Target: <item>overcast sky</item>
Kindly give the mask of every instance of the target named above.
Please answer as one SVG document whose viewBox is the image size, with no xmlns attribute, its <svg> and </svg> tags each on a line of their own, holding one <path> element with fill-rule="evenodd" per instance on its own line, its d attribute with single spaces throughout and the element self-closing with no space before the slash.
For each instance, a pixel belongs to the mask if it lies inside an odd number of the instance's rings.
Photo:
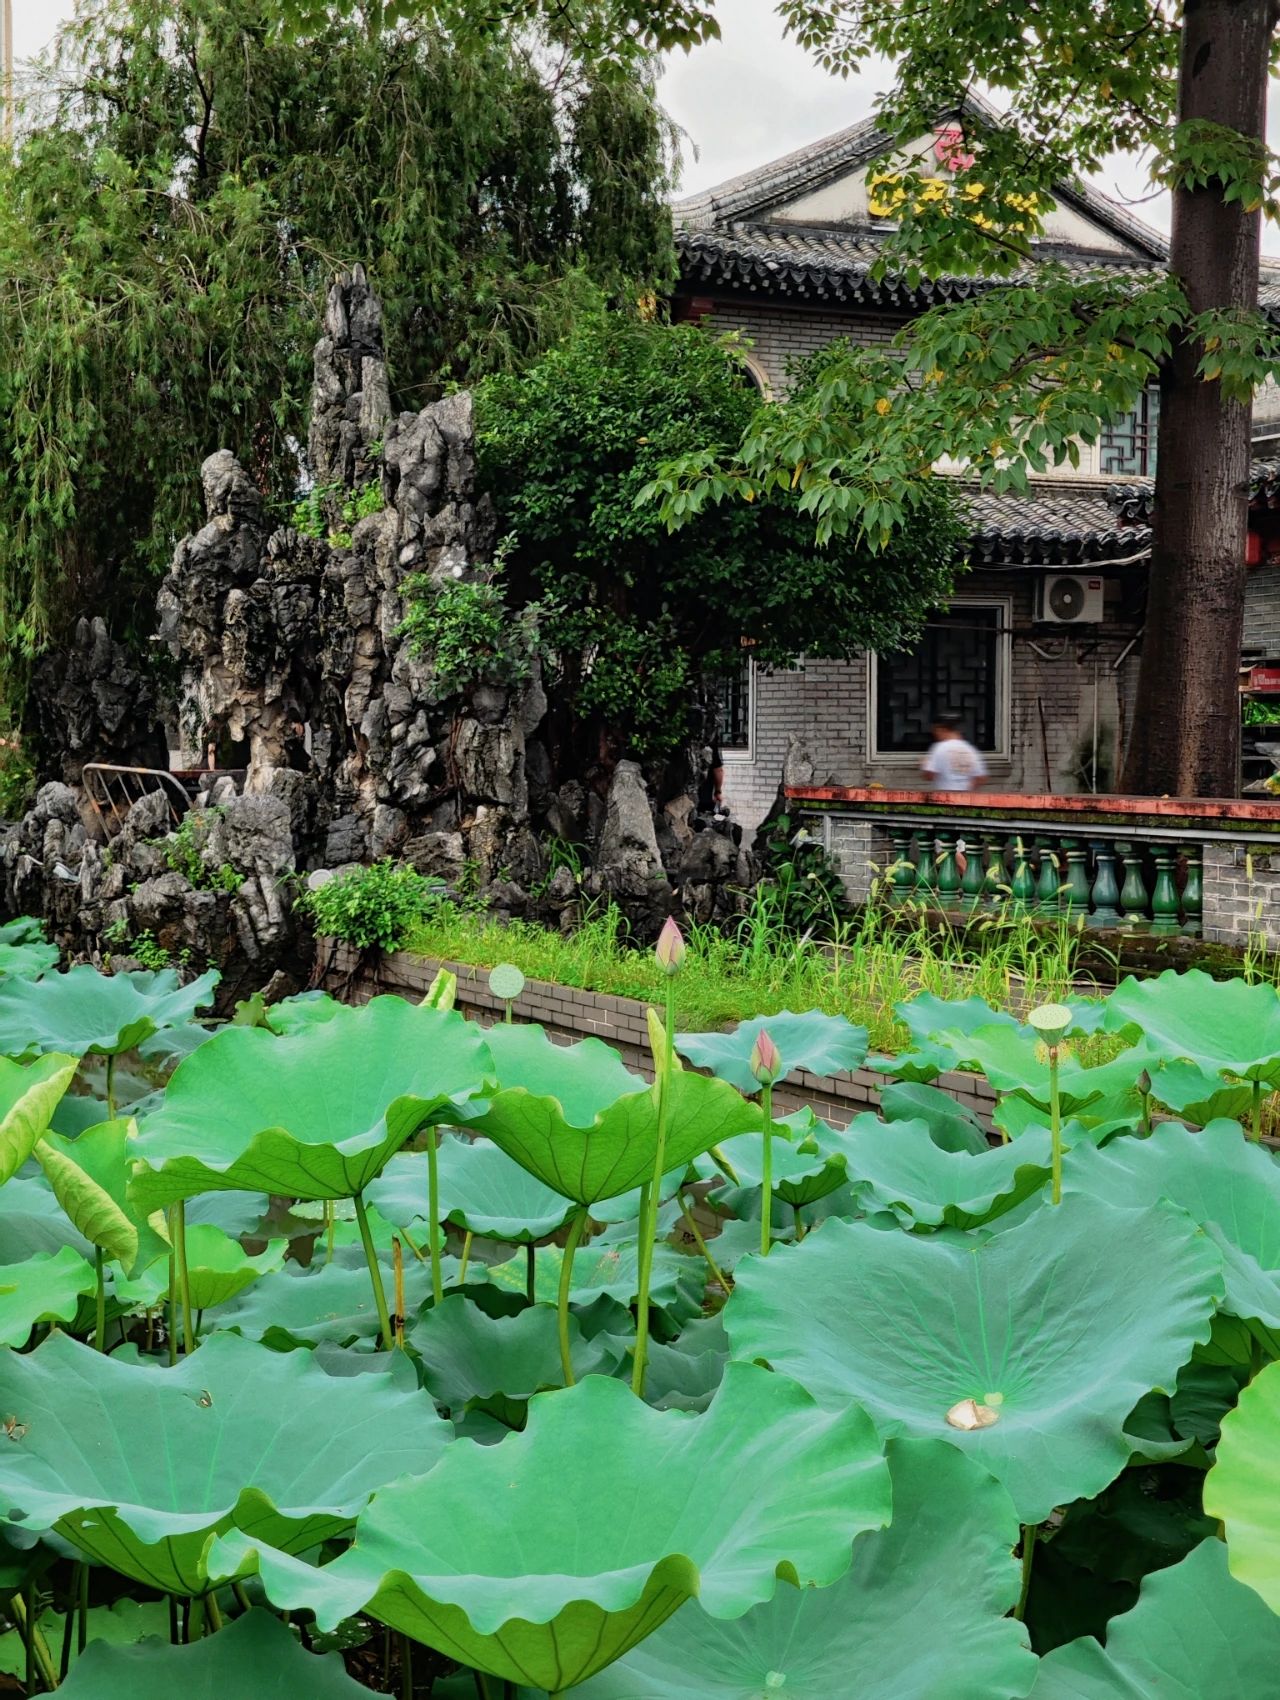
<svg viewBox="0 0 1280 1700">
<path fill-rule="evenodd" d="M 696 192 L 867 117 L 890 78 L 884 62 L 851 83 L 822 72 L 802 49 L 784 39 L 771 0 L 722 0 L 719 10 L 723 40 L 671 58 L 659 86 L 663 104 L 685 133 L 682 193 Z M 1167 196 L 1149 200 L 1144 168 L 1132 161 L 1119 160 L 1094 182 L 1102 191 L 1127 200 L 1134 215 L 1168 232 Z M 16 54 L 21 58 L 41 49 L 73 9 L 72 0 L 14 0 Z M 1280 88 L 1274 89 L 1269 126 L 1273 147 L 1280 147 Z M 1280 256 L 1280 229 L 1267 225 L 1263 238 L 1266 253 Z"/>
</svg>

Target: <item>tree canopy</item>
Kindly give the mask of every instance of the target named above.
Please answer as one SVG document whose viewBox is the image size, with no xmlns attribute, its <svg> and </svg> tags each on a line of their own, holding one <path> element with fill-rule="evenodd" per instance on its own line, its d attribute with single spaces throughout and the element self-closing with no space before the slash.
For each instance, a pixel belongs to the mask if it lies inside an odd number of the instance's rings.
<svg viewBox="0 0 1280 1700">
<path fill-rule="evenodd" d="M 318 13 L 309 30 L 286 35 L 271 0 L 85 0 L 34 81 L 13 154 L 0 157 L 0 624 L 10 665 L 38 651 L 70 614 L 105 611 L 119 635 L 149 635 L 152 575 L 165 567 L 176 538 L 200 521 L 197 466 L 216 447 L 232 448 L 285 516 L 295 495 L 310 383 L 310 357 L 325 290 L 336 268 L 363 260 L 384 303 L 397 404 L 417 408 L 448 384 L 518 367 L 555 342 L 586 305 L 659 287 L 671 272 L 667 129 L 654 104 L 649 61 L 633 60 L 625 78 L 540 30 L 456 34 L 441 9 L 420 9 L 412 21 Z"/>
<path fill-rule="evenodd" d="M 850 534 L 821 546 L 796 494 L 777 487 L 755 503 L 706 508 L 671 536 L 646 491 L 662 462 L 697 444 L 736 445 L 756 413 L 758 399 L 738 344 L 689 325 L 670 325 L 619 312 L 584 319 L 570 337 L 519 376 L 490 376 L 477 391 L 479 470 L 499 509 L 509 596 L 517 606 L 539 605 L 539 628 L 557 698 L 571 704 L 579 732 L 603 726 L 618 750 L 651 755 L 671 749 L 689 729 L 704 675 L 733 673 L 742 666 L 745 645 L 765 668 L 791 663 L 799 654 L 847 658 L 866 648 L 891 649 L 916 639 L 928 612 L 949 595 L 963 535 L 953 498 L 936 480 L 877 552 Z M 822 390 L 835 349 L 798 370 L 797 406 Z"/>
</svg>

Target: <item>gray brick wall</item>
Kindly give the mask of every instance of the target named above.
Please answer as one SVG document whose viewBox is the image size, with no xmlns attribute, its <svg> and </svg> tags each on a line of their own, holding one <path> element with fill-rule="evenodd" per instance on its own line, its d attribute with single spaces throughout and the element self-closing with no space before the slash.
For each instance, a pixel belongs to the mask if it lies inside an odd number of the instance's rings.
<svg viewBox="0 0 1280 1700">
<path fill-rule="evenodd" d="M 748 353 L 766 377 L 775 395 L 786 390 L 788 363 L 815 353 L 840 336 L 862 345 L 889 344 L 907 319 L 876 314 L 863 315 L 816 311 L 793 307 L 776 308 L 763 305 L 721 302 L 703 323 L 718 331 L 740 331 L 751 345 Z"/>
<path fill-rule="evenodd" d="M 1263 658 L 1280 660 L 1280 564 L 1265 563 L 1250 571 L 1247 579 L 1243 644 L 1247 651 L 1258 651 Z"/>
<path fill-rule="evenodd" d="M 1204 845 L 1204 936 L 1208 940 L 1241 948 L 1253 943 L 1271 950 L 1280 947 L 1280 848 L 1256 849 L 1245 843 L 1221 843 Z"/>
</svg>

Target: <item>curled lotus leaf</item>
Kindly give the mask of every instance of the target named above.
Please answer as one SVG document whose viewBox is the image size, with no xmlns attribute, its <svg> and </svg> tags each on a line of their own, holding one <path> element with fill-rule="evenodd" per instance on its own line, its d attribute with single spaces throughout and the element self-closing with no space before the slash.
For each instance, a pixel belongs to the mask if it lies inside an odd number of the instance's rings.
<svg viewBox="0 0 1280 1700">
<path fill-rule="evenodd" d="M 129 1274 L 168 1252 L 167 1242 L 127 1196 L 130 1167 L 129 1145 L 134 1126 L 131 1120 L 120 1119 L 93 1124 L 73 1140 L 51 1132 L 37 1145 L 35 1155 L 58 1202 L 84 1238 L 100 1248 Z"/>
<path fill-rule="evenodd" d="M 986 1133 L 974 1114 L 961 1106 L 953 1096 L 929 1084 L 902 1081 L 885 1086 L 880 1095 L 880 1112 L 887 1122 L 922 1121 L 927 1125 L 931 1138 L 943 1151 L 963 1151 L 982 1155 L 991 1147 Z"/>
<path fill-rule="evenodd" d="M 54 1252 L 69 1245 L 85 1258 L 93 1258 L 93 1248 L 68 1220 L 42 1175 L 13 1177 L 0 1188 L 0 1253 L 15 1264 L 37 1253 Z"/>
<path fill-rule="evenodd" d="M 229 1302 L 266 1273 L 281 1270 L 289 1244 L 286 1238 L 272 1239 L 261 1253 L 249 1256 L 238 1241 L 213 1224 L 188 1225 L 185 1236 L 190 1304 L 198 1313 Z M 163 1303 L 169 1291 L 168 1252 L 131 1279 L 115 1279 L 112 1291 L 117 1303 L 128 1309 L 154 1309 Z"/>
<path fill-rule="evenodd" d="M 78 1313 L 81 1296 L 92 1292 L 97 1284 L 94 1270 L 74 1248 L 65 1245 L 55 1253 L 38 1253 L 15 1265 L 0 1264 L 0 1346 L 18 1348 L 25 1346 L 35 1326 L 44 1322 L 71 1322 Z"/>
<path fill-rule="evenodd" d="M 1280 1665 L 1280 1623 L 1251 1589 L 1234 1580 L 1227 1566 L 1228 1548 L 1212 1537 L 1203 1541 L 1178 1563 L 1145 1575 L 1136 1606 L 1107 1622 L 1105 1647 L 1091 1634 L 1054 1649 L 1042 1658 L 1030 1700 L 1154 1700 L 1270 1700 L 1276 1692 L 1276 1673 Z"/>
<path fill-rule="evenodd" d="M 0 1501 L 30 1530 L 53 1530 L 95 1560 L 160 1591 L 198 1595 L 208 1587 L 202 1554 L 210 1535 L 234 1525 L 291 1553 L 346 1532 L 375 1489 L 404 1472 L 430 1469 L 452 1434 L 425 1393 L 400 1391 L 389 1376 L 329 1378 L 307 1353 L 279 1354 L 230 1334 L 217 1334 L 173 1368 L 145 1367 L 117 1361 L 57 1332 L 28 1355 L 6 1354 L 0 1362 L 0 1409 L 22 1427 L 21 1439 L 0 1449 Z"/>
<path fill-rule="evenodd" d="M 1276 1437 L 1280 1429 L 1280 1362 L 1267 1365 L 1241 1393 L 1237 1405 L 1223 1417 L 1215 1464 L 1205 1479 L 1204 1504 L 1207 1515 L 1221 1519 L 1225 1529 L 1231 1574 L 1258 1594 L 1272 1611 L 1280 1614 L 1280 1486 L 1276 1466 Z"/>
<path fill-rule="evenodd" d="M 838 1190 L 846 1182 L 848 1158 L 842 1135 L 805 1111 L 776 1124 L 770 1152 L 773 1195 L 792 1208 L 802 1208 Z M 737 1136 L 716 1147 L 719 1157 L 733 1171 L 740 1187 L 756 1189 L 763 1185 L 764 1147 L 760 1133 Z M 709 1154 L 699 1158 L 696 1167 L 701 1179 L 723 1179 L 723 1171 Z"/>
<path fill-rule="evenodd" d="M 627 1071 L 616 1051 L 591 1038 L 566 1047 L 554 1045 L 542 1029 L 530 1026 L 501 1026 L 489 1032 L 500 1087 L 472 1123 L 552 1191 L 587 1206 L 631 1191 L 651 1179 L 657 1149 L 659 1090 Z M 666 1168 L 679 1169 L 718 1143 L 760 1126 L 760 1111 L 726 1082 L 675 1069 L 670 1076 L 667 1101 Z"/>
<path fill-rule="evenodd" d="M 866 1408 L 886 1434 L 942 1439 L 971 1453 L 1008 1489 L 1023 1522 L 1041 1522 L 1055 1506 L 1097 1493 L 1119 1473 L 1131 1455 L 1124 1422 L 1139 1400 L 1154 1388 L 1170 1392 L 1194 1345 L 1207 1339 L 1224 1280 L 1218 1251 L 1186 1214 L 1161 1201 L 1137 1212 L 1074 1196 L 978 1243 L 947 1235 L 919 1236 L 830 1219 L 798 1246 L 777 1246 L 769 1257 L 741 1263 L 724 1319 L 736 1356 L 765 1360 L 833 1407 L 852 1399 Z M 948 1424 L 948 1413 L 966 1401 L 997 1411 L 999 1420 L 968 1432 Z M 839 1293 L 839 1305 L 815 1306 L 814 1292 Z"/>
<path fill-rule="evenodd" d="M 863 1184 L 868 1202 L 894 1211 L 907 1222 L 969 1229 L 1004 1213 L 1039 1191 L 1051 1173 L 1051 1137 L 1047 1129 L 1032 1129 L 1016 1140 L 996 1147 L 986 1146 L 981 1154 L 940 1148 L 925 1121 L 884 1122 L 871 1113 L 855 1117 L 845 1134 L 849 1178 Z"/>
<path fill-rule="evenodd" d="M 254 1700 L 368 1700 L 369 1690 L 347 1675 L 340 1653 L 315 1654 L 304 1650 L 288 1627 L 269 1612 L 252 1609 L 215 1634 L 188 1646 L 174 1646 L 154 1637 L 128 1648 L 93 1639 L 58 1691 L 67 1700 L 184 1700 L 235 1700 L 251 1692 Z"/>
<path fill-rule="evenodd" d="M 1139 1208 L 1162 1197 L 1186 1211 L 1220 1249 L 1226 1278 L 1223 1311 L 1280 1332 L 1280 1168 L 1269 1151 L 1245 1139 L 1236 1121 L 1218 1121 L 1194 1133 L 1171 1121 L 1158 1125 L 1148 1139 L 1118 1139 L 1099 1150 L 1084 1142 L 1071 1152 L 1064 1166 L 1064 1188 L 1121 1206 Z"/>
<path fill-rule="evenodd" d="M 0 980 L 34 980 L 57 966 L 60 956 L 58 946 L 40 940 L 18 943 L 7 942 L 0 938 Z"/>
<path fill-rule="evenodd" d="M 438 1403 L 455 1412 L 473 1403 L 484 1404 L 500 1396 L 507 1401 L 525 1401 L 542 1390 L 564 1386 L 555 1312 L 546 1305 L 533 1305 L 511 1316 L 492 1316 L 462 1294 L 448 1294 L 441 1303 L 425 1310 L 411 1332 L 409 1341 L 422 1356 L 424 1383 Z M 622 1359 L 627 1345 L 608 1336 L 585 1340 L 575 1317 L 568 1319 L 572 1359 L 577 1380 L 589 1374 L 610 1373 Z"/>
<path fill-rule="evenodd" d="M 347 1198 L 361 1191 L 420 1126 L 458 1119 L 492 1074 L 490 1055 L 478 1028 L 456 1014 L 419 1007 L 395 997 L 379 997 L 361 1008 L 343 1008 L 327 1021 L 286 1037 L 261 1028 L 228 1026 L 178 1066 L 160 1109 L 142 1120 L 134 1146 L 135 1165 L 131 1194 L 144 1209 L 152 1210 L 207 1190 L 263 1191 L 308 1200 Z"/>
<path fill-rule="evenodd" d="M 824 1586 L 845 1573 L 855 1535 L 888 1522 L 890 1511 L 889 1473 L 869 1419 L 857 1408 L 827 1414 L 796 1384 L 749 1364 L 731 1364 L 713 1402 L 701 1416 L 651 1410 L 616 1381 L 595 1376 L 530 1401 L 528 1428 L 491 1447 L 459 1440 L 430 1473 L 380 1491 L 358 1522 L 356 1544 L 331 1564 L 316 1570 L 234 1536 L 216 1543 L 209 1560 L 222 1574 L 260 1572 L 269 1597 L 279 1606 L 311 1608 L 323 1629 L 361 1610 L 472 1668 L 560 1693 L 608 1666 L 696 1594 L 711 1617 L 734 1618 L 773 1595 L 779 1580 Z M 609 1507 L 606 1517 L 582 1514 L 591 1505 Z"/>
<path fill-rule="evenodd" d="M 557 1232 L 573 1215 L 574 1205 L 564 1194 L 547 1186 L 491 1141 L 446 1136 L 440 1142 L 437 1159 L 440 1219 L 477 1234 L 517 1244 L 544 1239 Z M 428 1157 L 426 1152 L 397 1154 L 369 1190 L 369 1199 L 386 1219 L 398 1226 L 409 1227 L 428 1218 Z"/>
<path fill-rule="evenodd" d="M 1110 995 L 1107 1022 L 1109 1030 L 1143 1035 L 1147 1046 L 1169 1060 L 1182 1059 L 1194 1062 L 1207 1072 L 1280 1085 L 1280 995 L 1271 984 L 1250 984 L 1239 978 L 1217 981 L 1205 972 L 1195 969 L 1183 972 L 1168 970 L 1153 978 L 1139 981 L 1130 976 Z"/>
<path fill-rule="evenodd" d="M 1038 1668 L 1024 1629 L 1009 1615 L 1019 1593 L 1018 1567 L 1011 1555 L 1020 1534 L 1007 1493 L 974 1462 L 938 1442 L 898 1440 L 886 1448 L 894 1495 L 891 1526 L 858 1536 L 850 1571 L 827 1589 L 782 1589 L 735 1621 L 718 1621 L 690 1601 L 656 1633 L 578 1691 L 582 1700 L 804 1700 L 854 1693 L 862 1700 L 1022 1700 Z"/>
<path fill-rule="evenodd" d="M 629 1238 L 613 1241 L 600 1238 L 579 1249 L 573 1263 L 570 1303 L 586 1305 L 606 1295 L 629 1307 L 638 1290 L 639 1251 L 634 1232 Z M 702 1260 L 676 1251 L 671 1245 L 659 1242 L 654 1248 L 650 1289 L 651 1305 L 674 1315 L 699 1313 L 705 1286 L 706 1267 Z M 535 1256 L 535 1296 L 539 1303 L 555 1303 L 565 1254 L 559 1246 L 538 1246 Z M 487 1266 L 482 1273 L 489 1284 L 513 1293 L 526 1292 L 526 1261 L 523 1253 L 505 1262 Z"/>
<path fill-rule="evenodd" d="M 380 1330 L 367 1267 L 335 1263 L 304 1269 L 292 1262 L 262 1276 L 217 1313 L 216 1324 L 281 1351 L 309 1347 L 325 1342 L 341 1346 L 375 1342 Z M 432 1290 L 428 1266 L 410 1259 L 404 1267 L 405 1307 L 411 1312 L 427 1301 Z M 383 1259 L 382 1277 L 389 1290 L 393 1271 Z M 451 1259 L 445 1261 L 446 1280 L 457 1266 Z"/>
<path fill-rule="evenodd" d="M 1152 1073 L 1152 1096 L 1155 1102 L 1201 1128 L 1218 1119 L 1242 1120 L 1251 1109 L 1253 1090 L 1248 1082 L 1228 1082 L 1220 1072 L 1207 1070 L 1196 1063 L 1176 1060 L 1164 1063 Z"/>
<path fill-rule="evenodd" d="M 697 1067 L 707 1069 L 742 1092 L 754 1095 L 761 1087 L 749 1063 L 759 1034 L 765 1031 L 776 1046 L 788 1076 L 801 1071 L 824 1077 L 859 1069 L 866 1058 L 868 1033 L 843 1017 L 812 1010 L 801 1013 L 786 1010 L 745 1021 L 726 1033 L 677 1034 L 675 1041 L 678 1052 Z"/>
<path fill-rule="evenodd" d="M 115 1055 L 129 1050 L 163 1027 L 190 1024 L 197 1009 L 211 1004 L 220 975 L 212 970 L 183 986 L 175 970 L 143 971 L 107 976 L 89 966 L 79 966 L 35 980 L 10 980 L 0 983 L 0 1055 L 21 1059 L 48 1053 Z"/>
<path fill-rule="evenodd" d="M 4 1184 L 23 1167 L 48 1129 L 54 1114 L 75 1075 L 78 1065 L 74 1056 L 52 1052 L 25 1066 L 0 1057 L 0 1185 Z"/>
<path fill-rule="evenodd" d="M 331 1019 L 346 1006 L 323 991 L 311 990 L 287 997 L 268 1007 L 265 1012 L 265 1025 L 281 1036 L 295 1035 Z"/>
<path fill-rule="evenodd" d="M 951 1048 L 955 1066 L 980 1070 L 997 1092 L 1015 1094 L 1045 1110 L 1050 1103 L 1050 1068 L 1046 1047 L 1034 1028 L 1000 1024 L 965 1032 L 953 1030 L 938 1037 Z M 1069 1054 L 1059 1061 L 1060 1103 L 1064 1114 L 1074 1114 L 1101 1100 L 1114 1100 L 1131 1108 L 1135 1116 L 1140 1105 L 1136 1083 L 1141 1073 L 1155 1066 L 1150 1050 L 1136 1045 L 1109 1062 L 1088 1068 Z"/>
<path fill-rule="evenodd" d="M 956 1066 L 954 1055 L 945 1043 L 937 1041 L 936 1037 L 950 1031 L 969 1032 L 995 1024 L 1018 1026 L 1016 1018 L 976 997 L 954 1000 L 946 1000 L 927 992 L 893 1006 L 895 1015 L 908 1029 L 911 1043 L 907 1051 L 895 1056 L 879 1056 L 871 1058 L 871 1067 L 904 1082 L 927 1083 Z"/>
</svg>

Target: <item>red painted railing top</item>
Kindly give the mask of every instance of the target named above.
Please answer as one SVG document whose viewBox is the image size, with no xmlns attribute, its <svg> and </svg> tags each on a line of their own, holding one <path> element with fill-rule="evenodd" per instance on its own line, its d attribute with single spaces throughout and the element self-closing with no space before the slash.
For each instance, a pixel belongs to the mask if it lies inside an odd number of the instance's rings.
<svg viewBox="0 0 1280 1700">
<path fill-rule="evenodd" d="M 798 802 L 919 807 L 965 810 L 970 813 L 1022 814 L 1047 811 L 1059 816 L 1066 814 L 1110 815 L 1123 818 L 1166 817 L 1212 821 L 1256 821 L 1280 826 L 1280 796 L 1273 800 L 1148 797 L 1114 794 L 1057 794 L 1013 793 L 984 790 L 968 792 L 894 789 L 873 785 L 861 787 L 817 786 L 787 787 L 786 798 Z"/>
</svg>

